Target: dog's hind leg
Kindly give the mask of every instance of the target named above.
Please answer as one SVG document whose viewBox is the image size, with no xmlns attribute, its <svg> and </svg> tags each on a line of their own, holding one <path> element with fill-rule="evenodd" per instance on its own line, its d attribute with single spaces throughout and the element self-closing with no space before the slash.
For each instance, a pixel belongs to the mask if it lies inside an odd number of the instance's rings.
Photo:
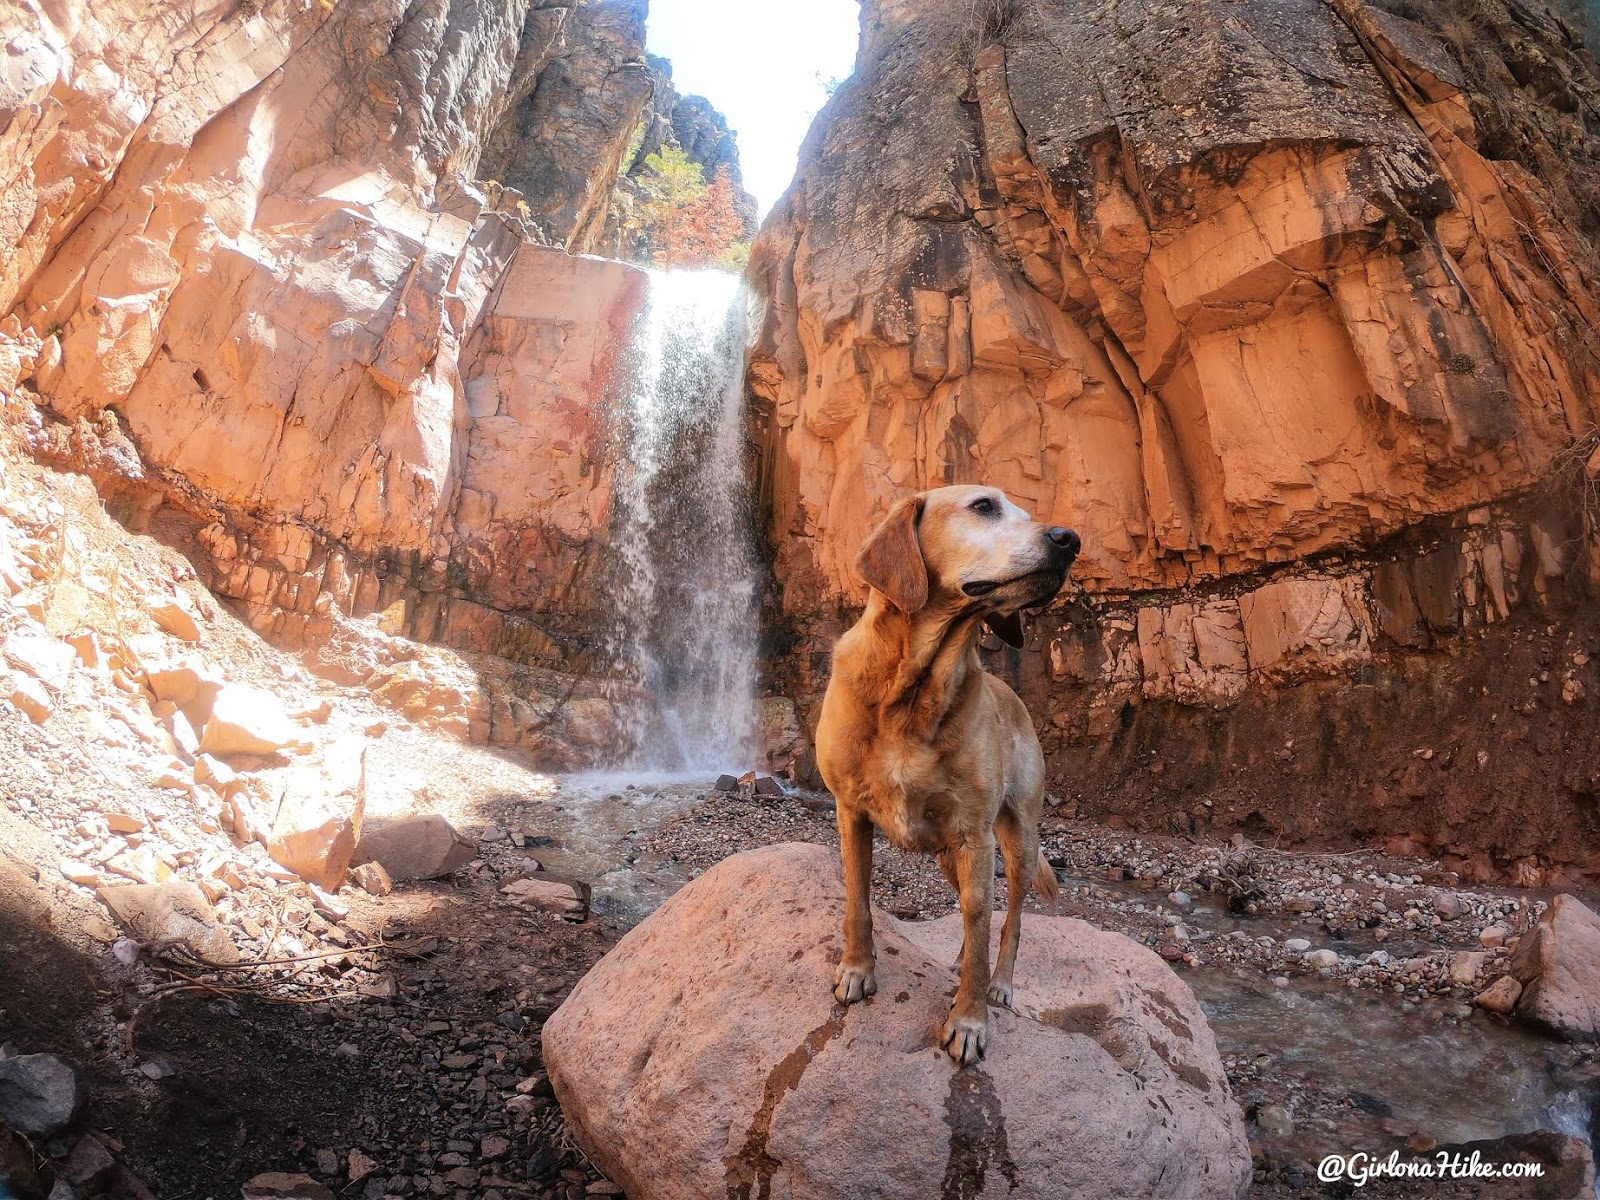
<svg viewBox="0 0 1600 1200">
<path fill-rule="evenodd" d="M 841 1003 L 850 1005 L 877 992 L 870 899 L 873 829 L 869 819 L 840 806 L 838 815 L 846 890 L 845 945 L 835 976 L 834 996 Z"/>
<path fill-rule="evenodd" d="M 989 1003 L 1010 1008 L 1014 991 L 1013 976 L 1020 939 L 1022 908 L 1030 876 L 1038 857 L 1037 834 L 1028 832 L 1009 809 L 1002 809 L 995 823 L 995 834 L 1003 858 L 1008 886 L 1007 914 L 1001 930 L 999 954 L 987 993 Z"/>
</svg>

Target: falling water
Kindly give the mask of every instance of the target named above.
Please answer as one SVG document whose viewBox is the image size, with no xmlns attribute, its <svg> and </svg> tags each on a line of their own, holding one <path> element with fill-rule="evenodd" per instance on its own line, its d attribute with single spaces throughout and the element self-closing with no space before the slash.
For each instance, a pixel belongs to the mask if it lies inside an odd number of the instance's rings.
<svg viewBox="0 0 1600 1200">
<path fill-rule="evenodd" d="M 646 304 L 635 330 L 619 419 L 620 447 L 612 539 L 618 558 L 616 657 L 642 684 L 650 700 L 629 706 L 629 769 L 687 772 L 749 767 L 756 739 L 756 568 L 750 540 L 742 412 L 745 329 L 739 277 L 716 271 L 652 271 Z"/>
</svg>

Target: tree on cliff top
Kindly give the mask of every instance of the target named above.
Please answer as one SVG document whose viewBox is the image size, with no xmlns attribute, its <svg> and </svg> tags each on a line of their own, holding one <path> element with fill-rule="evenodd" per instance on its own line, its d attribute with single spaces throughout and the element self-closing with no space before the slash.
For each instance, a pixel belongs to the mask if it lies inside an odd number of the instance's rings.
<svg viewBox="0 0 1600 1200">
<path fill-rule="evenodd" d="M 732 178 L 726 167 L 720 168 L 709 186 L 705 181 L 703 167 L 678 146 L 666 145 L 645 159 L 645 170 L 637 179 L 642 198 L 632 212 L 648 257 L 655 265 L 665 267 L 706 267 L 727 265 L 736 255 L 743 229 Z"/>
</svg>

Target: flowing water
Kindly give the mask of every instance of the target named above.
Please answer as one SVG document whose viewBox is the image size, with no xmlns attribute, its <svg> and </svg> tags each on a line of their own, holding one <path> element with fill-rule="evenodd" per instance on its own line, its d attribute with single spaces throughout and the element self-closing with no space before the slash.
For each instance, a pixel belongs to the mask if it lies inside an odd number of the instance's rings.
<svg viewBox="0 0 1600 1200">
<path fill-rule="evenodd" d="M 646 700 L 628 705 L 627 752 L 615 767 L 650 774 L 701 775 L 725 769 L 746 770 L 754 759 L 757 723 L 756 567 L 751 535 L 742 400 L 746 334 L 741 280 L 719 271 L 651 271 L 646 303 L 635 327 L 617 419 L 619 454 L 612 538 L 618 573 L 613 659 L 642 687 Z"/>
</svg>

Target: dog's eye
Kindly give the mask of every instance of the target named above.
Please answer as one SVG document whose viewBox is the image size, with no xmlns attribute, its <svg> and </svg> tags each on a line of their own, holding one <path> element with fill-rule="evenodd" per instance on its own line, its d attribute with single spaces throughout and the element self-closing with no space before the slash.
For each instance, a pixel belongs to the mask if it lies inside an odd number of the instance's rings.
<svg viewBox="0 0 1600 1200">
<path fill-rule="evenodd" d="M 969 510 L 985 515 L 995 515 L 998 511 L 998 505 L 991 497 L 981 497 L 976 499 L 969 504 Z"/>
</svg>

